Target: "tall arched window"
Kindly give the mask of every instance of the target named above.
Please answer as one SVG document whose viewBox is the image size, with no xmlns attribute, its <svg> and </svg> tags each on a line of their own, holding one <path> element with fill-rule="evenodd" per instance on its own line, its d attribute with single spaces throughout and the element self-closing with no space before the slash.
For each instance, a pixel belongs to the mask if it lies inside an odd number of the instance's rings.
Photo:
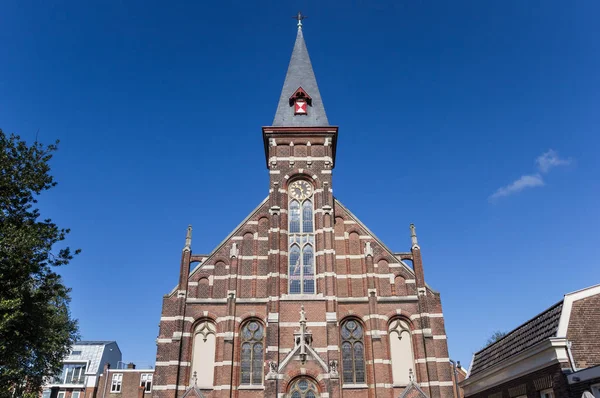
<svg viewBox="0 0 600 398">
<path fill-rule="evenodd" d="M 242 329 L 241 360 L 241 384 L 250 385 L 262 385 L 263 375 L 263 342 L 264 330 L 262 324 L 255 320 L 251 320 L 243 325 Z"/>
<path fill-rule="evenodd" d="M 313 381 L 306 378 L 300 378 L 292 384 L 289 390 L 289 398 L 318 398 L 318 390 L 316 385 Z"/>
<path fill-rule="evenodd" d="M 412 337 L 409 325 L 405 320 L 397 319 L 391 322 L 389 330 L 390 347 L 392 367 L 392 372 L 394 385 L 409 385 L 410 379 L 409 373 L 414 372 L 414 360 L 412 344 Z"/>
<path fill-rule="evenodd" d="M 213 386 L 216 338 L 214 325 L 208 321 L 203 321 L 195 327 L 194 332 L 192 358 L 190 379 L 190 385 L 196 385 L 203 388 L 212 388 Z"/>
<path fill-rule="evenodd" d="M 290 200 L 288 208 L 289 223 L 288 227 L 289 241 L 288 252 L 289 264 L 288 281 L 290 294 L 315 294 L 315 290 L 314 224 L 313 186 L 308 182 L 303 180 L 296 180 L 289 185 L 289 196 Z"/>
<path fill-rule="evenodd" d="M 348 384 L 360 384 L 365 383 L 365 366 L 364 333 L 362 325 L 355 320 L 350 319 L 342 323 L 341 332 L 342 344 L 341 342 L 342 360 L 343 383 Z"/>
</svg>

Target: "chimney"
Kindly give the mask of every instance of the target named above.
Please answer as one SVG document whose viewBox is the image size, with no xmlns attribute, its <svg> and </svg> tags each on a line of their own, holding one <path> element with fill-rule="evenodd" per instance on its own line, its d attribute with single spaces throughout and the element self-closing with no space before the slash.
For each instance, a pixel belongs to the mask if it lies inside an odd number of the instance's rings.
<svg viewBox="0 0 600 398">
<path fill-rule="evenodd" d="M 136 365 L 132 362 L 131 362 L 127 364 L 127 369 L 135 369 L 136 367 Z"/>
</svg>

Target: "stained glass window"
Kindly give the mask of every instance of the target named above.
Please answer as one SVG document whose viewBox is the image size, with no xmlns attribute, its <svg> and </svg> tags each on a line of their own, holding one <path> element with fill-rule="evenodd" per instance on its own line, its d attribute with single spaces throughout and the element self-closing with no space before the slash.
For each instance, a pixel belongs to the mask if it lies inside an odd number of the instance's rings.
<svg viewBox="0 0 600 398">
<path fill-rule="evenodd" d="M 289 390 L 291 398 L 314 398 L 318 397 L 318 390 L 316 385 L 313 381 L 306 378 L 300 378 L 292 384 Z"/>
<path fill-rule="evenodd" d="M 352 319 L 343 322 L 341 329 L 342 343 L 341 347 L 342 355 L 342 364 L 343 382 L 347 384 L 356 384 L 365 383 L 365 364 L 363 334 L 363 329 L 360 323 Z"/>
<path fill-rule="evenodd" d="M 316 294 L 315 284 L 314 231 L 314 211 L 311 188 L 309 197 L 296 196 L 297 199 L 291 199 L 289 203 L 289 224 L 288 228 L 289 240 L 288 264 L 289 270 L 288 274 L 289 294 Z"/>
<path fill-rule="evenodd" d="M 302 229 L 304 233 L 313 233 L 313 206 L 311 200 L 305 200 L 302 207 Z"/>
<path fill-rule="evenodd" d="M 295 200 L 290 202 L 289 209 L 289 215 L 290 219 L 289 224 L 289 233 L 300 233 L 300 207 L 299 203 Z"/>
<path fill-rule="evenodd" d="M 241 384 L 252 385 L 262 385 L 263 373 L 263 345 L 262 341 L 264 333 L 262 325 L 257 321 L 249 321 L 242 328 L 241 363 Z"/>
</svg>

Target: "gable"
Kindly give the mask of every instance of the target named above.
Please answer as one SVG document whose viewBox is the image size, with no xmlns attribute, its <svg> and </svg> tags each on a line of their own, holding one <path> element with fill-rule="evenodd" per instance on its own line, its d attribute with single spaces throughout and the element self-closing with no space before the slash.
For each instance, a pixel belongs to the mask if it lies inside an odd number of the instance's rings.
<svg viewBox="0 0 600 398">
<path fill-rule="evenodd" d="M 421 388 L 413 381 L 411 381 L 407 386 L 399 398 L 428 398 L 427 396 Z"/>
</svg>

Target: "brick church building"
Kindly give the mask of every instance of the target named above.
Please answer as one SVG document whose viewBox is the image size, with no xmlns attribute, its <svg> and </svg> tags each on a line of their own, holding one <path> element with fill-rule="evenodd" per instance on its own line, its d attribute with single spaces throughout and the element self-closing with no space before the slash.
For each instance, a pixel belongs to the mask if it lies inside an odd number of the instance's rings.
<svg viewBox="0 0 600 398">
<path fill-rule="evenodd" d="M 262 129 L 266 162 L 270 178 L 268 196 L 207 256 L 192 253 L 192 227 L 188 228 L 185 246 L 182 253 L 178 285 L 164 298 L 157 342 L 157 361 L 152 395 L 159 398 L 176 397 L 288 397 L 293 398 L 454 397 L 458 387 L 452 382 L 457 370 L 450 365 L 440 294 L 425 282 L 422 258 L 414 226 L 410 226 L 411 243 L 405 252 L 393 252 L 333 195 L 338 127 L 329 123 L 303 36 L 302 18 L 299 14 L 297 35 L 290 63 L 272 125 Z"/>
</svg>

